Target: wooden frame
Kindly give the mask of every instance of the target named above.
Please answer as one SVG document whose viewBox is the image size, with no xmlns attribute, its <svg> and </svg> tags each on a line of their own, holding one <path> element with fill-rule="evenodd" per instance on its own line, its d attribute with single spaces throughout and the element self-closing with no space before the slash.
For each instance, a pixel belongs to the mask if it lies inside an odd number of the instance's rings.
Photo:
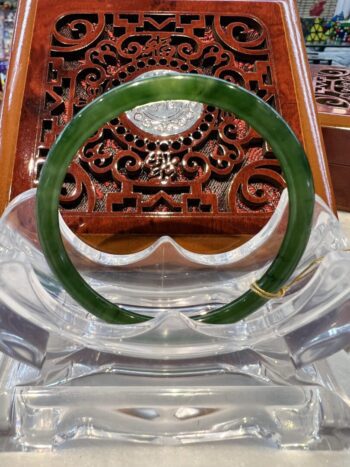
<svg viewBox="0 0 350 467">
<path fill-rule="evenodd" d="M 95 12 L 116 11 L 168 11 L 192 14 L 197 12 L 214 14 L 240 14 L 244 10 L 248 15 L 257 16 L 269 26 L 270 17 L 274 17 L 274 27 L 279 37 L 273 36 L 273 60 L 279 91 L 280 111 L 284 114 L 303 143 L 312 168 L 317 192 L 330 206 L 334 207 L 332 191 L 322 141 L 318 127 L 304 46 L 300 31 L 298 14 L 293 1 L 286 0 L 213 2 L 194 0 L 187 2 L 181 1 L 160 3 L 149 0 L 128 2 L 121 0 L 117 7 L 110 2 L 96 0 L 88 7 Z M 82 6 L 77 0 L 55 4 L 46 0 L 21 1 L 19 5 L 18 19 L 14 40 L 14 51 L 11 62 L 8 83 L 4 98 L 2 117 L 0 147 L 0 161 L 2 169 L 0 192 L 0 212 L 4 209 L 11 197 L 33 185 L 29 183 L 18 184 L 19 179 L 26 178 L 33 169 L 33 162 L 30 158 L 32 149 L 33 133 L 40 130 L 27 124 L 29 118 L 35 120 L 37 103 L 30 107 L 32 97 L 38 92 L 39 81 L 46 73 L 46 67 L 38 67 L 33 54 L 46 47 L 45 43 L 39 43 L 40 31 L 48 28 L 48 24 L 53 18 L 76 11 L 87 10 L 87 5 Z M 233 234 L 254 234 L 271 216 L 271 211 L 266 213 L 262 212 L 247 212 L 247 221 L 241 216 L 227 224 L 220 220 L 214 220 L 210 214 L 200 213 L 202 225 L 207 226 L 208 230 L 200 230 L 194 233 L 218 233 L 227 239 Z M 106 214 L 100 215 L 94 212 L 84 216 L 66 212 L 65 217 L 69 225 L 77 232 L 89 237 L 98 235 L 101 241 L 109 243 L 105 235 L 113 233 L 113 220 L 109 223 Z M 118 221 L 123 226 L 121 231 L 135 234 L 143 232 L 161 234 L 174 224 L 173 217 L 167 221 L 167 216 L 156 216 L 163 221 L 156 225 L 152 219 L 140 218 L 136 227 L 134 214 L 131 228 L 126 215 Z M 181 220 L 179 215 L 177 225 L 183 225 L 173 234 L 180 235 L 191 233 L 187 220 Z M 92 218 L 100 218 L 98 224 L 100 228 L 86 228 Z M 22 155 L 21 162 L 16 165 L 16 154 L 19 150 Z M 14 170 L 17 186 L 24 187 L 13 190 Z M 284 50 L 287 50 L 287 61 L 281 58 Z M 35 80 L 30 75 L 37 76 Z"/>
</svg>

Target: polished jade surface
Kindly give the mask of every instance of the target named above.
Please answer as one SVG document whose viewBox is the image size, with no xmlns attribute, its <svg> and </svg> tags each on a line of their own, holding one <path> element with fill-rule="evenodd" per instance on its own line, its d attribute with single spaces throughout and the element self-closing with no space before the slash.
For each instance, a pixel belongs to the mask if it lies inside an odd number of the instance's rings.
<svg viewBox="0 0 350 467">
<path fill-rule="evenodd" d="M 305 249 L 310 234 L 314 203 L 314 190 L 311 172 L 304 150 L 292 131 L 279 114 L 257 96 L 234 84 L 212 77 L 184 74 L 151 78 L 122 85 L 106 93 L 87 106 L 68 124 L 51 149 L 41 174 L 37 195 L 37 223 L 40 242 L 47 261 L 53 272 L 65 289 L 78 303 L 95 316 L 110 323 L 121 324 L 129 324 L 142 322 L 152 318 L 128 311 L 108 301 L 89 286 L 78 272 L 68 256 L 62 241 L 59 226 L 59 198 L 61 189 L 68 167 L 76 153 L 86 140 L 105 123 L 136 106 L 164 100 L 190 100 L 218 107 L 248 122 L 269 144 L 281 164 L 287 184 L 289 199 L 289 215 L 286 233 L 276 258 L 257 283 L 262 290 L 269 292 L 277 292 L 287 281 L 295 269 Z M 216 324 L 233 323 L 251 314 L 268 300 L 249 290 L 232 302 L 206 314 L 192 317 L 198 321 Z"/>
</svg>

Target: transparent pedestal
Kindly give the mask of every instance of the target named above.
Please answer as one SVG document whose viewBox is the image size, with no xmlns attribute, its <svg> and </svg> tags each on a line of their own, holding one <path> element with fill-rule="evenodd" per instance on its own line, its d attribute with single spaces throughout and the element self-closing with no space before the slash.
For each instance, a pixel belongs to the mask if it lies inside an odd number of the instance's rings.
<svg viewBox="0 0 350 467">
<path fill-rule="evenodd" d="M 132 368 L 132 362 L 124 362 L 86 351 L 77 351 L 49 359 L 41 370 L 35 371 L 23 364 L 16 364 L 7 357 L 2 358 L 2 390 L 0 394 L 0 436 L 2 450 L 36 450 L 80 447 L 87 443 L 123 441 L 158 444 L 181 444 L 215 441 L 245 441 L 252 445 L 262 445 L 271 447 L 334 450 L 350 448 L 350 407 L 326 362 L 306 366 L 296 371 L 286 357 L 278 360 L 270 355 L 248 353 L 237 356 L 228 354 L 210 362 L 199 362 L 184 366 L 154 366 L 147 371 Z M 14 385 L 16 375 L 21 381 Z"/>
<path fill-rule="evenodd" d="M 265 270 L 276 253 L 284 232 L 288 201 L 285 193 L 271 221 L 255 238 L 236 250 L 218 255 L 200 255 L 184 250 L 170 238 L 164 237 L 143 252 L 121 256 L 95 251 L 73 236 L 62 222 L 62 231 L 75 263 L 93 286 L 112 301 L 154 317 L 150 322 L 129 326 L 108 325 L 88 314 L 68 297 L 52 275 L 40 250 L 34 220 L 35 191 L 31 190 L 13 201 L 0 222 L 0 451 L 50 450 L 120 441 L 155 444 L 183 444 L 201 442 L 227 441 L 285 448 L 342 450 L 350 447 L 350 408 L 347 398 L 326 360 L 350 343 L 350 254 L 336 218 L 319 199 L 316 204 L 313 229 L 309 244 L 296 275 L 316 257 L 324 258 L 318 269 L 290 290 L 284 298 L 272 300 L 251 316 L 237 323 L 215 326 L 196 322 L 191 319 L 192 314 L 204 314 L 239 295 Z"/>
</svg>

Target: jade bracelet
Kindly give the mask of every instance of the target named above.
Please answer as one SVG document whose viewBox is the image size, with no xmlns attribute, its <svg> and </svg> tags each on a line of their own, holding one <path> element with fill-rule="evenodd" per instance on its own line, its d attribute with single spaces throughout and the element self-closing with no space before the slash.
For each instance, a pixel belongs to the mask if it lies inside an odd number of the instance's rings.
<svg viewBox="0 0 350 467">
<path fill-rule="evenodd" d="M 69 295 L 89 312 L 108 323 L 123 324 L 139 323 L 153 318 L 126 310 L 112 303 L 92 289 L 78 272 L 68 256 L 63 243 L 59 226 L 59 197 L 67 170 L 75 155 L 85 141 L 95 133 L 102 125 L 134 107 L 164 100 L 188 100 L 218 107 L 244 120 L 260 134 L 270 145 L 274 153 L 279 160 L 286 180 L 289 198 L 289 213 L 287 230 L 277 255 L 265 273 L 256 283 L 260 289 L 269 293 L 277 292 L 288 280 L 298 264 L 306 247 L 311 230 L 314 204 L 314 190 L 311 172 L 304 150 L 294 134 L 282 117 L 260 98 L 239 86 L 216 78 L 188 74 L 160 76 L 133 82 L 116 87 L 95 100 L 80 111 L 77 115 L 65 128 L 52 147 L 42 171 L 37 192 L 37 201 L 36 212 L 39 237 L 43 252 L 52 271 Z M 227 304 L 204 315 L 199 315 L 191 318 L 202 322 L 216 324 L 226 324 L 235 322 L 251 314 L 265 303 L 268 299 L 249 289 L 242 296 Z"/>
</svg>

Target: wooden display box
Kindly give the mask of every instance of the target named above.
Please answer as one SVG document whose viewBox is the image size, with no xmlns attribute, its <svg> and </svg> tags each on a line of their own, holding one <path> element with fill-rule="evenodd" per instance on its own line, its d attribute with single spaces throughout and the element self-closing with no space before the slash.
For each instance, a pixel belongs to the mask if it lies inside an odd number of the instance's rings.
<svg viewBox="0 0 350 467">
<path fill-rule="evenodd" d="M 4 208 L 11 198 L 37 185 L 41 170 L 51 146 L 66 124 L 81 108 L 112 87 L 161 69 L 212 75 L 241 85 L 257 94 L 282 114 L 303 144 L 312 168 L 317 193 L 331 206 L 333 202 L 326 161 L 318 128 L 307 61 L 294 0 L 240 1 L 126 1 L 22 0 L 20 4 L 11 65 L 3 109 L 1 133 L 1 174 L 0 209 Z M 116 235 L 138 235 L 142 242 L 148 236 L 171 235 L 175 237 L 190 235 L 229 237 L 254 234 L 268 221 L 275 209 L 285 183 L 278 163 L 264 140 L 244 122 L 214 108 L 203 106 L 193 112 L 193 119 L 182 119 L 180 109 L 175 122 L 179 130 L 162 136 L 154 132 L 154 109 L 138 118 L 122 115 L 106 125 L 81 148 L 68 173 L 61 199 L 63 215 L 69 226 L 79 234 L 107 239 Z"/>
<path fill-rule="evenodd" d="M 326 151 L 335 194 L 337 209 L 350 211 L 350 68 L 315 65 L 311 66 L 313 81 L 313 85 L 317 104 L 319 120 L 322 128 Z"/>
</svg>

